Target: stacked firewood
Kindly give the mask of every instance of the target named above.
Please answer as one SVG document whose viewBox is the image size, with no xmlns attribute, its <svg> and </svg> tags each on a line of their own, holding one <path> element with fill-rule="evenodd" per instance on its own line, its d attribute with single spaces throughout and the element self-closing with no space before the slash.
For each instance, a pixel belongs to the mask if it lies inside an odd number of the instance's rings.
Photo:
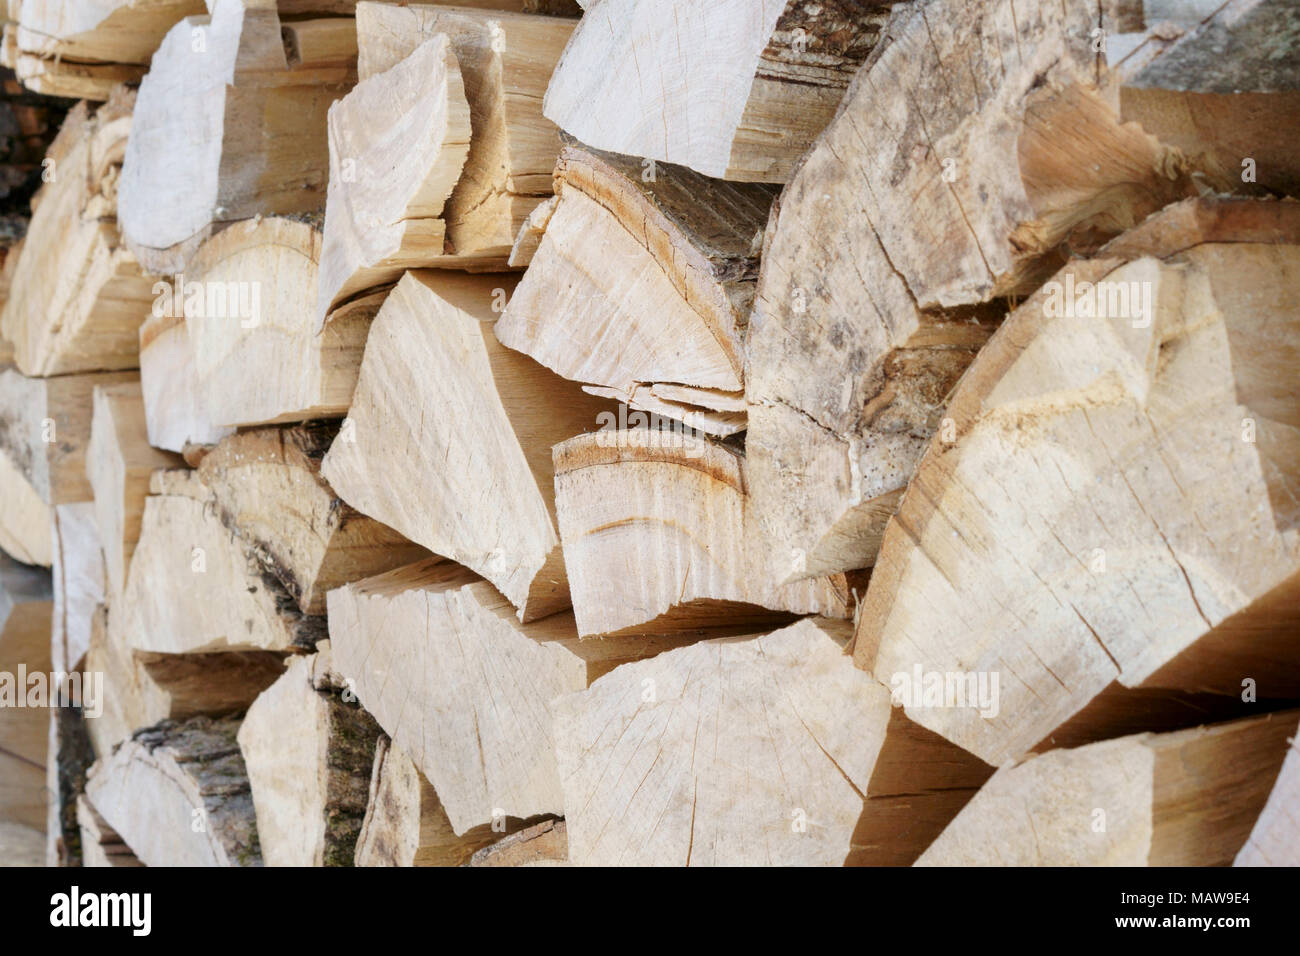
<svg viewBox="0 0 1300 956">
<path fill-rule="evenodd" d="M 337 0 L 10 0 L 2 57 L 31 92 L 78 98 L 44 156 L 22 247 L 6 261 L 0 381 L 0 856 L 77 865 L 679 865 L 1300 864 L 1300 57 L 1300 15 L 1284 0 L 1169 3 L 1162 0 L 488 0 L 417 4 Z M 18 674 L 49 676 L 39 704 Z"/>
</svg>

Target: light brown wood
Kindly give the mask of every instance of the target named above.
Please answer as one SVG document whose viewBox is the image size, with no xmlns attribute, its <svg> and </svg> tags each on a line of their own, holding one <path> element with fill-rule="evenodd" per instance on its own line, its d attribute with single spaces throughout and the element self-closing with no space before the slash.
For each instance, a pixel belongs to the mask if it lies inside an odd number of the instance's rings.
<svg viewBox="0 0 1300 956">
<path fill-rule="evenodd" d="M 124 160 L 119 198 L 119 223 L 128 245 L 148 272 L 163 275 L 182 273 L 198 245 L 224 224 L 260 215 L 308 212 L 322 206 L 328 171 L 325 119 L 330 102 L 343 95 L 356 76 L 351 65 L 290 64 L 283 44 L 280 19 L 273 5 L 237 0 L 215 0 L 209 16 L 188 16 L 167 32 L 141 84 Z M 345 33 L 353 26 L 340 18 L 332 28 Z"/>
<path fill-rule="evenodd" d="M 361 301 L 333 315 L 323 334 L 318 334 L 312 310 L 321 255 L 321 236 L 317 217 L 270 217 L 232 224 L 202 244 L 184 274 L 187 287 L 194 283 L 192 297 L 186 293 L 185 324 L 193 351 L 195 384 L 213 421 L 220 426 L 240 426 L 343 416 L 351 401 L 369 324 L 381 300 Z"/>
<path fill-rule="evenodd" d="M 8 449 L 0 447 L 0 547 L 4 552 L 25 563 L 49 567 L 53 559 L 53 509 L 43 501 L 28 477 L 18 466 Z"/>
<path fill-rule="evenodd" d="M 77 797 L 76 804 L 77 821 L 79 825 L 83 865 L 89 867 L 139 867 L 143 865 L 114 829 L 97 812 L 83 793 Z"/>
<path fill-rule="evenodd" d="M 515 283 L 512 276 L 470 276 L 443 271 L 407 273 L 386 301 L 373 322 L 351 411 L 322 465 L 321 474 L 345 502 L 433 552 L 470 567 L 502 590 L 527 622 L 566 608 L 570 602 L 554 514 L 552 445 L 597 424 L 597 414 L 609 407 L 530 359 L 499 344 L 491 328 Z"/>
<path fill-rule="evenodd" d="M 475 852 L 468 865 L 478 867 L 564 866 L 568 864 L 566 825 L 563 820 L 547 820 L 508 836 Z"/>
<path fill-rule="evenodd" d="M 596 677 L 623 662 L 653 655 L 682 642 L 659 637 L 579 641 L 572 614 L 557 614 L 530 624 L 519 624 L 509 602 L 491 584 L 452 562 L 431 559 L 332 591 L 329 597 L 330 638 L 336 665 L 362 703 L 430 781 L 456 835 L 462 836 L 494 821 L 560 813 L 563 805 L 554 759 L 549 703 L 556 695 L 584 688 Z"/>
<path fill-rule="evenodd" d="M 842 651 L 851 629 L 841 622 L 808 619 L 768 635 L 705 641 L 616 669 L 586 690 L 554 700 L 556 750 L 564 791 L 569 860 L 575 865 L 827 865 L 911 862 L 988 775 L 989 769 L 891 713 L 890 692 L 856 669 Z M 899 826 L 898 803 L 908 806 L 910 826 Z"/>
<path fill-rule="evenodd" d="M 166 721 L 139 732 L 90 769 L 85 793 L 95 808 L 146 866 L 261 866 L 254 810 L 246 770 L 236 741 L 239 719 L 213 720 L 202 716 L 181 722 Z"/>
<path fill-rule="evenodd" d="M 843 575 L 810 579 L 776 587 L 766 587 L 756 561 L 742 457 L 730 449 L 697 436 L 650 429 L 610 429 L 566 441 L 554 449 L 557 514 L 578 631 L 584 636 L 620 632 L 656 632 L 724 626 L 760 629 L 800 614 L 852 617 L 853 599 Z"/>
<path fill-rule="evenodd" d="M 184 17 L 205 12 L 202 0 L 23 0 L 18 20 L 17 42 L 23 51 L 36 55 L 76 61 L 146 64 L 170 27 Z"/>
<path fill-rule="evenodd" d="M 151 281 L 145 277 L 131 254 L 122 246 L 115 222 L 117 185 L 130 125 L 134 94 L 123 88 L 92 114 L 83 102 L 72 109 L 46 155 L 43 175 L 49 177 L 42 189 L 23 246 L 0 321 L 4 337 L 14 344 L 14 362 L 25 375 L 42 375 L 135 368 L 138 363 L 138 328 L 152 301 Z"/>
<path fill-rule="evenodd" d="M 282 676 L 258 696 L 246 714 L 237 736 L 247 771 L 255 808 L 261 853 L 267 866 L 351 866 L 365 810 L 379 729 L 373 718 L 356 704 L 354 694 L 350 703 L 342 695 L 347 689 L 332 668 L 328 641 L 321 641 L 315 655 L 293 657 Z"/>
<path fill-rule="evenodd" d="M 333 588 L 419 560 L 429 553 L 380 522 L 359 513 L 339 499 L 320 475 L 320 461 L 339 430 L 329 423 L 316 422 L 289 428 L 270 428 L 245 431 L 225 439 L 203 458 L 197 473 L 213 494 L 213 503 L 222 521 L 284 586 L 305 614 L 324 614 L 326 593 Z"/>
<path fill-rule="evenodd" d="M 69 673 L 79 669 L 89 647 L 95 609 L 105 601 L 105 565 L 93 502 L 59 505 L 54 511 L 53 528 L 54 552 L 51 572 L 53 592 L 51 647 L 51 665 L 54 671 Z"/>
<path fill-rule="evenodd" d="M 1295 808 L 1300 797 L 1300 733 L 1287 740 L 1286 755 L 1267 801 L 1248 837 L 1233 861 L 1233 866 L 1300 866 L 1300 821 L 1296 816 Z"/>
<path fill-rule="evenodd" d="M 704 174 L 727 179 L 777 183 L 786 181 L 799 158 L 834 115 L 849 81 L 875 45 L 888 15 L 891 2 L 807 2 L 803 0 L 723 0 L 703 5 L 681 0 L 601 0 L 590 4 L 563 57 L 545 99 L 545 114 L 572 135 L 597 148 L 686 165 Z"/>
<path fill-rule="evenodd" d="M 179 456 L 150 447 L 148 437 L 142 387 L 139 381 L 95 387 L 90 435 L 86 459 L 87 475 L 94 494 L 93 508 L 97 531 L 97 540 L 102 548 L 106 593 L 114 601 L 119 599 L 124 588 L 130 561 L 140 534 L 144 503 L 148 493 L 150 476 L 155 469 L 183 467 Z"/>
<path fill-rule="evenodd" d="M 949 403 L 952 443 L 935 437 L 886 536 L 860 619 L 856 659 L 884 682 L 913 670 L 998 674 L 1002 704 L 997 719 L 985 719 L 970 708 L 908 707 L 912 718 L 995 764 L 1007 764 L 1029 751 L 1111 685 L 1218 693 L 1293 700 L 1300 681 L 1293 650 L 1300 569 L 1300 514 L 1295 503 L 1300 471 L 1300 406 L 1283 382 L 1300 349 L 1300 314 L 1288 289 L 1300 261 L 1300 214 L 1290 203 L 1198 200 L 1170 208 L 1115 241 L 1097 258 L 1071 264 L 1013 313 L 972 365 Z"/>
<path fill-rule="evenodd" d="M 217 425 L 205 391 L 200 388 L 195 371 L 195 354 L 183 318 L 165 314 L 147 318 L 140 328 L 140 375 L 149 443 L 157 448 L 182 453 L 189 447 L 213 445 L 235 429 Z"/>
<path fill-rule="evenodd" d="M 1212 866 L 1229 864 L 1245 842 L 1283 763 L 1287 737 L 1295 734 L 1298 711 L 1288 711 L 1166 734 L 1141 734 L 1093 744 L 1078 749 L 1053 751 L 998 771 L 917 862 L 926 866 Z"/>
<path fill-rule="evenodd" d="M 47 822 L 45 787 L 49 736 L 48 703 L 59 688 L 51 688 L 49 678 L 51 668 L 50 631 L 53 606 L 50 572 L 18 563 L 6 555 L 0 553 L 0 820 L 27 826 L 44 835 Z M 27 678 L 36 674 L 37 680 L 29 682 Z"/>
</svg>

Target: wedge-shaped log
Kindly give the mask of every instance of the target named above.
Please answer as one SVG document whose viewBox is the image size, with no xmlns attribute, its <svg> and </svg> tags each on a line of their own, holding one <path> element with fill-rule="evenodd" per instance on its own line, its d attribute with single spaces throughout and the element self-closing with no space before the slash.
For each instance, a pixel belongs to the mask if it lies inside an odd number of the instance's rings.
<svg viewBox="0 0 1300 956">
<path fill-rule="evenodd" d="M 1264 808 L 1255 823 L 1248 838 L 1234 859 L 1233 866 L 1300 866 L 1300 823 L 1294 810 L 1300 801 L 1300 733 L 1289 739 L 1285 758 Z"/>
<path fill-rule="evenodd" d="M 323 614 L 328 590 L 422 559 L 428 552 L 385 525 L 350 508 L 332 490 L 320 475 L 320 462 L 339 430 L 329 423 L 310 423 L 290 428 L 268 428 L 245 431 L 225 439 L 202 459 L 198 471 L 224 524 L 271 570 L 306 614 Z"/>
<path fill-rule="evenodd" d="M 569 606 L 569 597 L 554 514 L 552 446 L 596 424 L 598 414 L 610 407 L 527 357 L 500 345 L 491 327 L 515 282 L 511 276 L 471 276 L 450 272 L 408 272 L 386 300 L 372 324 L 350 415 L 322 464 L 321 474 L 344 501 L 430 550 L 472 568 L 493 583 L 520 610 L 521 620 L 531 621 Z"/>
<path fill-rule="evenodd" d="M 572 20 L 507 12 L 476 11 L 432 5 L 402 5 L 368 2 L 357 4 L 358 72 L 362 81 L 395 66 L 429 38 L 445 33 L 460 70 L 470 114 L 472 139 L 464 167 L 442 214 L 451 250 L 459 257 L 493 260 L 503 267 L 521 226 L 533 209 L 551 193 L 551 176 L 560 145 L 557 128 L 542 115 L 542 99 L 552 71 L 575 25 Z"/>
<path fill-rule="evenodd" d="M 107 607 L 99 607 L 92 621 L 91 644 L 86 656 L 86 673 L 102 673 L 105 689 L 102 713 L 86 722 L 96 756 L 104 757 L 136 731 L 165 719 L 183 719 L 197 715 L 220 716 L 245 711 L 261 691 L 273 683 L 284 671 L 283 654 L 259 651 L 169 654 L 134 651 L 124 625 L 125 611 L 119 610 L 110 617 Z"/>
<path fill-rule="evenodd" d="M 685 165 L 711 176 L 744 181 L 785 182 L 803 153 L 832 118 L 850 80 L 876 44 L 892 4 L 891 0 L 835 0 L 831 2 L 722 0 L 704 5 L 682 0 L 601 0 L 590 5 L 561 60 L 545 97 L 545 115 L 580 140 L 598 148 Z"/>
<path fill-rule="evenodd" d="M 217 425 L 208 403 L 206 390 L 202 389 L 196 375 L 194 350 L 183 317 L 165 314 L 147 318 L 140 328 L 140 374 L 149 444 L 157 448 L 181 453 L 191 446 L 213 445 L 235 429 Z"/>
<path fill-rule="evenodd" d="M 756 239 L 764 229 L 775 192 L 770 186 L 716 181 L 680 166 L 665 165 L 649 170 L 638 160 L 569 145 L 562 151 L 555 173 L 556 203 L 545 223 L 537 249 L 497 328 L 498 338 L 567 378 L 624 392 L 633 406 L 664 414 L 668 399 L 646 394 L 660 382 L 679 386 L 675 399 L 691 405 L 708 400 L 707 393 L 697 399 L 682 385 L 713 391 L 742 410 L 744 334 L 758 274 Z"/>
<path fill-rule="evenodd" d="M 70 111 L 44 162 L 49 179 L 33 201 L 34 211 L 0 322 L 4 337 L 13 343 L 15 364 L 27 375 L 51 375 L 87 371 L 128 369 L 138 366 L 138 329 L 152 302 L 151 284 L 120 240 L 115 222 L 117 183 L 130 125 L 134 94 L 123 90 L 92 114 L 83 102 Z"/>
<path fill-rule="evenodd" d="M 41 501 L 49 506 L 93 500 L 93 489 L 86 475 L 86 452 L 90 436 L 94 389 L 98 386 L 137 381 L 138 375 L 133 372 L 94 373 L 42 378 L 29 378 L 12 368 L 0 372 L 0 407 L 6 411 L 0 418 L 0 447 Z"/>
<path fill-rule="evenodd" d="M 149 444 L 142 387 L 139 381 L 96 387 L 94 391 L 91 430 L 86 459 L 87 475 L 94 493 L 93 512 L 97 527 L 97 540 L 102 547 L 106 592 L 115 602 L 122 595 L 131 558 L 140 535 L 143 510 L 152 472 L 157 469 L 183 467 L 179 456 L 154 448 Z"/>
<path fill-rule="evenodd" d="M 706 627 L 750 625 L 756 630 L 802 613 L 844 618 L 852 615 L 852 598 L 843 575 L 804 580 L 777 587 L 767 587 L 755 561 L 758 553 L 752 544 L 742 457 L 727 447 L 675 431 L 607 429 L 566 441 L 554 450 L 557 511 L 578 630 L 583 636 L 637 630 L 649 633 Z"/>
<path fill-rule="evenodd" d="M 344 416 L 352 397 L 369 323 L 382 300 L 361 301 L 333 315 L 324 332 L 317 334 L 313 308 L 321 251 L 321 232 L 308 218 L 268 217 L 230 225 L 200 246 L 186 271 L 184 298 L 185 325 L 195 356 L 194 374 L 212 420 L 227 427 Z"/>
<path fill-rule="evenodd" d="M 17 43 L 21 50 L 35 55 L 77 61 L 146 65 L 170 28 L 183 17 L 204 13 L 203 0 L 23 0 L 18 19 Z"/>
<path fill-rule="evenodd" d="M 54 671 L 69 673 L 79 669 L 90 644 L 93 620 L 96 610 L 105 601 L 105 565 L 93 502 L 80 502 L 56 507 L 54 511 L 53 539 L 55 544 L 52 564 L 53 610 L 51 641 L 51 663 Z"/>
<path fill-rule="evenodd" d="M 1089 249 L 1193 189 L 1181 155 L 1116 116 L 1111 79 L 1094 48 L 1099 12 L 1091 5 L 1029 0 L 1015 5 L 939 1 L 899 7 L 888 45 L 855 77 L 839 113 L 790 181 L 770 222 L 748 340 L 749 460 L 755 508 L 778 580 L 871 565 L 884 527 L 928 440 L 942 423 L 945 398 L 1006 307 L 992 300 L 1031 292 L 1058 266 L 1063 249 Z"/>
<path fill-rule="evenodd" d="M 181 473 L 166 490 L 150 495 L 145 502 L 140 537 L 133 555 L 121 604 L 130 646 L 135 650 L 174 654 L 230 650 L 264 650 L 285 651 L 295 647 L 310 649 L 326 633 L 323 618 L 304 614 L 275 575 L 221 520 L 209 491 L 193 473 Z"/>
<path fill-rule="evenodd" d="M 1165 734 L 1140 734 L 1044 754 L 998 771 L 918 860 L 918 866 L 1220 866 L 1230 864 L 1247 839 L 1282 765 L 1288 737 L 1295 734 L 1299 711 L 1288 711 Z"/>
<path fill-rule="evenodd" d="M 1300 315 L 1286 279 L 1300 267 L 1300 215 L 1287 203 L 1193 201 L 1172 207 L 1111 243 L 1099 258 L 1071 264 L 1011 315 L 967 373 L 949 405 L 952 443 L 935 437 L 898 515 L 889 525 L 860 619 L 856 659 L 883 681 L 909 671 L 998 673 L 1002 700 L 1000 717 L 987 721 L 962 708 L 908 709 L 916 720 L 996 765 L 1019 758 L 1072 717 L 1104 728 L 1105 712 L 1083 712 L 1108 687 L 1210 692 L 1237 698 L 1246 686 L 1261 699 L 1294 698 L 1300 690 L 1300 665 L 1293 654 L 1300 580 L 1300 404 L 1285 383 L 1300 351 Z"/>
<path fill-rule="evenodd" d="M 225 224 L 259 215 L 307 212 L 322 206 L 329 166 L 324 123 L 328 108 L 356 79 L 351 65 L 340 65 L 332 52 L 323 63 L 289 61 L 281 36 L 281 24 L 274 4 L 239 0 L 214 0 L 210 16 L 192 16 L 177 23 L 165 36 L 140 87 L 124 161 L 119 199 L 119 223 L 128 245 L 148 272 L 163 275 L 181 273 L 200 242 Z M 344 35 L 354 28 L 346 19 L 338 19 L 332 28 Z"/>
<path fill-rule="evenodd" d="M 810 618 L 768 635 L 705 641 L 616 669 L 586 690 L 554 700 L 556 748 L 564 794 L 570 860 L 576 865 L 838 865 L 845 863 L 910 863 L 988 776 L 991 769 L 912 724 L 890 707 L 890 691 L 856 670 L 842 650 L 851 629 L 841 622 Z"/>
<path fill-rule="evenodd" d="M 263 859 L 268 866 L 351 866 L 365 811 L 379 729 L 373 718 L 354 702 L 344 701 L 345 684 L 332 669 L 328 641 L 320 642 L 316 655 L 294 657 L 282 677 L 254 700 L 239 729 L 238 740 L 250 781 Z"/>
<path fill-rule="evenodd" d="M 332 591 L 329 597 L 330 638 L 338 671 L 352 681 L 360 701 L 433 785 L 455 833 L 460 836 L 492 821 L 559 813 L 563 806 L 552 741 L 549 701 L 557 695 L 585 688 L 592 680 L 623 662 L 648 656 L 680 643 L 662 637 L 580 642 L 571 614 L 559 614 L 521 626 L 507 601 L 493 586 L 461 566 L 432 559 Z"/>
<path fill-rule="evenodd" d="M 441 33 L 425 41 L 393 67 L 366 78 L 329 110 L 330 175 L 317 295 L 316 326 L 323 325 L 330 310 L 363 290 L 397 281 L 405 270 L 455 260 L 446 253 L 446 223 L 439 217 L 459 178 L 470 149 L 471 119 L 460 69 L 447 36 Z"/>
<path fill-rule="evenodd" d="M 381 734 L 376 748 L 366 813 L 356 847 L 355 866 L 457 866 L 465 864 L 477 850 L 501 836 L 488 824 L 476 827 L 459 836 L 455 833 L 433 787 L 410 758 L 385 735 Z"/>
<path fill-rule="evenodd" d="M 0 448 L 0 549 L 24 563 L 49 567 L 52 562 L 52 535 L 53 509 L 43 501 L 30 479 L 18 465 L 8 448 Z"/>
<path fill-rule="evenodd" d="M 246 771 L 236 738 L 240 720 L 197 717 L 184 721 L 164 721 L 138 733 L 92 767 L 88 775 L 86 797 L 145 866 L 259 866 L 262 862 L 258 844 L 255 814 Z"/>
<path fill-rule="evenodd" d="M 0 553 L 0 819 L 27 826 L 43 834 L 47 825 L 46 788 L 46 766 L 49 738 L 49 713 L 46 709 L 59 689 L 49 687 L 48 675 L 51 668 L 50 631 L 53 606 L 50 573 L 43 569 L 28 567 Z M 39 676 L 39 683 L 29 683 L 26 677 Z"/>
</svg>

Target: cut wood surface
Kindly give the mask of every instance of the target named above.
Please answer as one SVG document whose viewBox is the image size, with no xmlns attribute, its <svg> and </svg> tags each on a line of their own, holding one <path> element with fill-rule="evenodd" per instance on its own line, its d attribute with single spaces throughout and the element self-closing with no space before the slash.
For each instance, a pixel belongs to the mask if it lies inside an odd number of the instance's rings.
<svg viewBox="0 0 1300 956">
<path fill-rule="evenodd" d="M 204 13 L 204 0 L 23 0 L 18 17 L 17 43 L 21 50 L 35 55 L 77 61 L 147 64 L 168 30 L 183 17 Z"/>
<path fill-rule="evenodd" d="M 0 550 L 25 563 L 50 567 L 53 557 L 52 541 L 53 510 L 41 497 L 8 448 L 0 447 Z"/>
<path fill-rule="evenodd" d="M 583 636 L 637 630 L 649 632 L 707 627 L 752 625 L 755 630 L 798 614 L 851 617 L 853 599 L 843 575 L 802 580 L 777 587 L 766 586 L 750 530 L 743 457 L 702 437 L 646 429 L 610 430 L 573 438 L 555 448 L 556 498 L 560 532 L 578 630 Z"/>
<path fill-rule="evenodd" d="M 51 664 L 54 671 L 69 673 L 79 670 L 90 644 L 93 616 L 105 599 L 105 564 L 93 505 L 90 501 L 57 506 L 54 510 L 52 579 L 53 597 L 51 645 Z"/>
<path fill-rule="evenodd" d="M 481 867 L 561 866 L 568 864 L 568 854 L 566 828 L 564 820 L 547 820 L 508 836 L 474 853 L 467 865 Z"/>
<path fill-rule="evenodd" d="M 1289 289 L 1300 266 L 1300 206 L 1249 200 L 1194 201 L 1170 208 L 1111 243 L 1098 258 L 1069 266 L 1012 314 L 968 371 L 949 403 L 953 442 L 935 438 L 889 530 L 861 614 L 856 659 L 884 681 L 915 666 L 935 672 L 997 672 L 1003 700 L 999 717 L 987 721 L 968 708 L 909 710 L 916 720 L 993 763 L 1001 765 L 1026 753 L 1111 684 L 1238 695 L 1249 685 L 1262 697 L 1294 699 L 1300 690 L 1300 665 L 1293 654 L 1300 569 L 1300 430 L 1300 410 L 1287 379 L 1300 351 L 1300 312 Z"/>
<path fill-rule="evenodd" d="M 452 562 L 430 559 L 329 593 L 330 638 L 337 667 L 370 713 L 431 782 L 457 836 L 498 818 L 526 819 L 542 814 L 559 814 L 563 808 L 551 734 L 550 700 L 560 694 L 584 688 L 594 679 L 622 662 L 650 656 L 682 642 L 662 637 L 580 641 L 571 614 L 557 614 L 529 624 L 520 624 L 509 602 L 491 584 Z"/>
<path fill-rule="evenodd" d="M 850 80 L 876 44 L 892 4 L 891 0 L 761 0 L 719 0 L 707 4 L 684 0 L 603 0 L 590 4 L 561 61 L 545 99 L 545 116 L 593 147 L 685 165 L 711 176 L 744 181 L 785 182 L 802 154 L 832 118 Z"/>
<path fill-rule="evenodd" d="M 146 866 L 258 866 L 262 864 L 247 773 L 236 741 L 239 720 L 198 717 L 182 722 L 166 721 L 141 731 L 90 768 L 86 793 L 93 806 Z"/>
<path fill-rule="evenodd" d="M 138 381 L 96 387 L 94 391 L 91 430 L 86 459 L 87 475 L 94 494 L 93 511 L 97 527 L 97 540 L 102 548 L 106 593 L 116 600 L 122 594 L 130 561 L 140 534 L 144 502 L 148 494 L 150 477 L 154 469 L 182 467 L 179 456 L 151 447 L 148 440 L 142 384 Z"/>
<path fill-rule="evenodd" d="M 911 740 L 891 713 L 890 691 L 854 667 L 842 649 L 851 629 L 841 622 L 806 620 L 771 634 L 702 642 L 621 668 L 595 682 L 589 690 L 554 700 L 556 753 L 564 792 L 569 859 L 576 865 L 840 865 L 848 861 L 911 862 L 988 775 L 988 768 L 935 738 Z M 896 798 L 912 806 L 908 826 L 898 826 Z M 878 812 L 894 825 L 880 826 Z"/>
<path fill-rule="evenodd" d="M 305 614 L 324 614 L 327 591 L 345 584 L 419 560 L 428 552 L 380 522 L 357 512 L 341 500 L 320 475 L 320 461 L 339 431 L 329 423 L 316 423 L 288 428 L 268 428 L 245 431 L 222 440 L 201 462 L 197 473 L 212 494 L 214 506 L 222 520 L 286 588 Z"/>
<path fill-rule="evenodd" d="M 329 111 L 330 176 L 315 323 L 322 326 L 330 310 L 365 289 L 395 282 L 406 269 L 456 262 L 446 251 L 446 225 L 441 218 L 445 203 L 459 179 L 470 148 L 471 120 L 460 69 L 447 36 L 441 33 L 424 42 L 389 69 L 365 78 Z"/>
<path fill-rule="evenodd" d="M 1289 738 L 1285 758 L 1270 795 L 1247 840 L 1235 857 L 1233 866 L 1300 866 L 1300 820 L 1295 811 L 1300 801 L 1300 733 Z"/>
<path fill-rule="evenodd" d="M 1300 712 L 1290 711 L 1165 734 L 1143 734 L 1106 741 L 1071 750 L 1057 750 L 999 770 L 921 857 L 918 866 L 1220 866 L 1230 864 L 1244 843 L 1276 779 Z"/>
<path fill-rule="evenodd" d="M 213 445 L 235 429 L 217 425 L 205 391 L 201 388 L 195 370 L 195 356 L 184 318 L 164 313 L 148 317 L 139 329 L 140 375 L 149 443 L 157 448 L 181 453 L 191 446 Z"/>
<path fill-rule="evenodd" d="M 269 866 L 351 866 L 367 802 L 379 728 L 372 717 L 355 703 L 344 699 L 346 687 L 332 669 L 328 641 L 320 642 L 317 654 L 292 658 L 283 675 L 254 701 L 239 728 L 238 741 L 246 766 L 256 812 L 258 835 L 264 862 Z"/>
<path fill-rule="evenodd" d="M 76 808 L 83 858 L 82 865 L 88 867 L 139 867 L 143 865 L 114 829 L 98 813 L 83 793 L 77 798 Z"/>
<path fill-rule="evenodd" d="M 194 296 L 185 295 L 184 323 L 193 350 L 195 383 L 212 421 L 219 426 L 238 426 L 344 416 L 351 401 L 370 320 L 379 302 L 361 302 L 332 316 L 323 334 L 318 334 L 313 309 L 321 250 L 321 233 L 312 218 L 270 217 L 233 224 L 201 245 L 186 270 L 186 285 L 197 283 Z"/>
<path fill-rule="evenodd" d="M 570 605 L 554 514 L 552 446 L 595 425 L 608 403 L 584 394 L 579 387 L 499 343 L 491 327 L 515 282 L 511 276 L 472 276 L 445 272 L 408 272 L 387 299 L 372 324 L 350 415 L 322 464 L 321 474 L 345 502 L 439 555 L 458 561 L 491 581 L 520 611 L 522 621 L 534 620 Z"/>
<path fill-rule="evenodd" d="M 115 225 L 117 184 L 130 125 L 134 94 L 124 89 L 92 114 L 83 102 L 70 112 L 46 158 L 43 175 L 48 179 L 33 203 L 35 209 L 22 249 L 28 261 L 16 269 L 0 321 L 4 337 L 14 344 L 14 363 L 27 375 L 50 375 L 86 371 L 128 369 L 138 366 L 138 328 L 152 302 L 151 283 L 121 242 Z"/>
<path fill-rule="evenodd" d="M 1031 292 L 1058 266 L 1063 249 L 1089 249 L 1193 189 L 1183 155 L 1118 117 L 1109 100 L 1114 91 L 1091 37 L 1099 19 L 1096 6 L 1031 0 L 1010 6 L 933 0 L 901 7 L 878 54 L 858 73 L 836 118 L 809 152 L 781 198 L 769 226 L 748 342 L 749 461 L 756 516 L 766 535 L 772 564 L 787 577 L 867 566 L 873 562 L 884 526 L 929 439 L 942 423 L 945 398 L 1006 308 L 994 299 Z"/>
<path fill-rule="evenodd" d="M 569 145 L 562 151 L 555 173 L 557 204 L 549 214 L 536 251 L 496 330 L 500 340 L 570 379 L 623 391 L 634 406 L 658 413 L 667 408 L 665 399 L 648 406 L 637 390 L 663 383 L 709 389 L 734 396 L 736 412 L 745 410 L 739 394 L 743 386 L 744 334 L 758 273 L 757 238 L 765 227 L 774 193 L 771 187 L 715 181 L 685 168 L 666 164 L 650 168 L 640 160 Z"/>
<path fill-rule="evenodd" d="M 368 797 L 368 805 L 356 848 L 355 865 L 360 866 L 455 866 L 464 864 L 478 848 L 489 845 L 500 836 L 489 824 L 476 827 L 459 836 L 455 833 L 433 787 L 411 759 L 385 735 L 381 734 L 375 749 L 375 759 Z"/>
<path fill-rule="evenodd" d="M 198 245 L 224 224 L 261 215 L 309 212 L 323 205 L 328 169 L 325 118 L 329 105 L 355 81 L 355 69 L 334 62 L 290 64 L 283 44 L 279 17 L 273 5 L 237 0 L 214 0 L 210 16 L 187 16 L 167 33 L 141 83 L 124 160 L 119 195 L 119 222 L 128 245 L 148 272 L 165 275 L 182 272 Z M 339 19 L 333 28 L 345 34 L 353 28 L 350 21 Z"/>
<path fill-rule="evenodd" d="M 278 578 L 243 541 L 224 525 L 213 504 L 210 490 L 191 472 L 173 473 L 172 485 L 161 493 L 151 494 L 145 501 L 140 537 L 131 562 L 121 605 L 130 646 L 135 650 L 174 654 L 230 650 L 288 650 L 295 647 L 309 649 L 326 633 L 323 618 L 303 613 Z"/>
<path fill-rule="evenodd" d="M 135 372 L 93 373 L 29 379 L 12 367 L 0 373 L 0 447 L 41 501 L 50 506 L 93 500 L 93 489 L 86 475 L 86 451 L 90 436 L 94 391 L 96 387 L 134 381 L 139 377 Z"/>
<path fill-rule="evenodd" d="M 555 65 L 575 25 L 572 20 L 507 12 L 474 11 L 454 7 L 363 2 L 357 4 L 358 74 L 363 81 L 395 66 L 433 35 L 446 34 L 458 66 L 470 112 L 471 144 L 458 180 L 442 214 L 447 238 L 455 256 L 495 260 L 503 267 L 521 227 L 534 208 L 552 193 L 552 171 L 560 145 L 557 127 L 542 115 L 542 100 Z"/>
</svg>

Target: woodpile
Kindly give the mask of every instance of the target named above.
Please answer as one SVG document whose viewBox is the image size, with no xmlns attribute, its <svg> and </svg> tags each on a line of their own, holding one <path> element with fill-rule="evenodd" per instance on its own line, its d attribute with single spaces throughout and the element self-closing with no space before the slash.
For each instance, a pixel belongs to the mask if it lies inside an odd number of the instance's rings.
<svg viewBox="0 0 1300 956">
<path fill-rule="evenodd" d="M 100 866 L 1300 866 L 1300 81 L 1300 20 L 1284 0 L 1172 5 L 1158 0 L 711 0 L 206 0 L 24 0 L 7 5 L 0 106 L 0 863 Z"/>
</svg>

